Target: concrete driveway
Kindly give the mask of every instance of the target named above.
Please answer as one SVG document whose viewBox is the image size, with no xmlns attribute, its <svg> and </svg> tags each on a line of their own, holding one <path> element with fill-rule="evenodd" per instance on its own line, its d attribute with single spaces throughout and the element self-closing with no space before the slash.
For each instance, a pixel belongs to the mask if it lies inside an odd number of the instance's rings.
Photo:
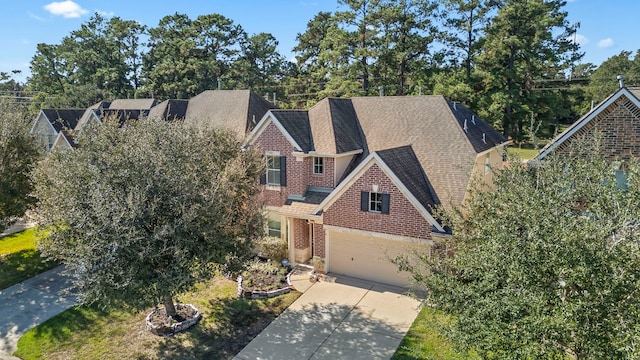
<svg viewBox="0 0 640 360">
<path fill-rule="evenodd" d="M 60 266 L 30 279 L 0 291 L 0 359 L 12 358 L 8 355 L 16 350 L 17 341 L 25 332 L 55 315 L 73 306 L 76 302 L 75 296 L 68 292 L 72 285 L 71 279 L 63 275 L 64 267 Z"/>
<path fill-rule="evenodd" d="M 390 359 L 418 314 L 420 304 L 418 300 L 402 295 L 402 289 L 362 280 L 339 276 L 335 283 L 325 282 L 318 282 L 307 290 L 286 310 L 265 329 L 234 358 L 238 360 L 273 359 L 351 359 Z"/>
</svg>

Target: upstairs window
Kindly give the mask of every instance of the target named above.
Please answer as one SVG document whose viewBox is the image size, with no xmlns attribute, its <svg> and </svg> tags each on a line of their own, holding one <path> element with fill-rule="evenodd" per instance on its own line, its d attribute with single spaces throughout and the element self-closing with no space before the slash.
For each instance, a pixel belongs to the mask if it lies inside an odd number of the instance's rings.
<svg viewBox="0 0 640 360">
<path fill-rule="evenodd" d="M 389 214 L 390 194 L 386 193 L 374 192 L 370 192 L 363 191 L 361 194 L 361 211 L 376 213 Z"/>
<path fill-rule="evenodd" d="M 323 162 L 323 158 L 321 157 L 314 157 L 313 160 L 313 174 L 323 174 L 323 168 L 324 170 Z"/>
<path fill-rule="evenodd" d="M 263 184 L 275 186 L 286 186 L 286 157 L 277 155 L 265 155 L 266 161 L 266 172 L 260 179 L 260 183 Z"/>
<path fill-rule="evenodd" d="M 281 172 L 279 156 L 267 156 L 267 185 L 280 185 L 280 170 Z"/>
</svg>

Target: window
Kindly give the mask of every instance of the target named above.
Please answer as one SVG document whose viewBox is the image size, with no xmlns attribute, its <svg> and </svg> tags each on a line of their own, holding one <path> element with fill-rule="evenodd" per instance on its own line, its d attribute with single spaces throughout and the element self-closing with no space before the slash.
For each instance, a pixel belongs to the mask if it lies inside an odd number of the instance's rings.
<svg viewBox="0 0 640 360">
<path fill-rule="evenodd" d="M 266 184 L 271 185 L 280 185 L 280 173 L 281 169 L 280 164 L 280 156 L 267 156 L 267 173 Z"/>
<path fill-rule="evenodd" d="M 314 157 L 313 160 L 313 174 L 323 174 L 323 158 L 321 157 Z"/>
<path fill-rule="evenodd" d="M 281 236 L 281 224 L 280 220 L 270 216 L 268 220 L 268 236 L 271 237 L 275 237 L 280 238 Z"/>
<path fill-rule="evenodd" d="M 370 192 L 369 195 L 369 211 L 372 212 L 381 212 L 382 210 L 382 194 L 380 193 L 374 192 Z"/>
<path fill-rule="evenodd" d="M 386 193 L 374 192 L 370 192 L 363 191 L 361 194 L 361 211 L 371 212 L 376 213 L 389 214 L 390 200 L 390 194 Z"/>
</svg>

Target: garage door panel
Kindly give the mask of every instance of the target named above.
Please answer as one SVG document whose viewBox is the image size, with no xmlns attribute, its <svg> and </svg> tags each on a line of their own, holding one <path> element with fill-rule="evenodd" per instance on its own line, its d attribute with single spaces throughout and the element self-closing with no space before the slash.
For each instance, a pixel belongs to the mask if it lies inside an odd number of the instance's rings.
<svg viewBox="0 0 640 360">
<path fill-rule="evenodd" d="M 351 276 L 398 286 L 408 286 L 410 273 L 404 272 L 398 272 L 397 266 L 391 263 L 390 259 L 418 248 L 418 245 L 410 242 L 398 241 L 347 233 L 329 232 L 329 272 Z"/>
</svg>

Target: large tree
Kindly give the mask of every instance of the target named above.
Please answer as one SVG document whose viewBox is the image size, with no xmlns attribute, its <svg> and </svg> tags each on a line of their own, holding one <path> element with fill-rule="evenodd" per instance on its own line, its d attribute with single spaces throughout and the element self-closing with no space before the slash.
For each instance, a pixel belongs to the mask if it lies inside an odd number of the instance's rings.
<svg viewBox="0 0 640 360">
<path fill-rule="evenodd" d="M 568 355 L 578 359 L 619 359 L 637 358 L 640 354 L 640 245 L 640 168 L 637 162 L 623 164 L 604 161 L 599 137 L 578 141 L 566 151 L 546 158 L 542 163 L 523 166 L 516 160 L 501 170 L 495 169 L 494 189 L 487 191 L 483 184 L 469 197 L 466 206 L 446 213 L 453 234 L 451 240 L 439 242 L 431 255 L 424 256 L 413 270 L 417 280 L 429 289 L 429 302 L 454 316 L 450 334 L 461 347 L 476 350 L 483 358 L 502 359 L 564 359 Z"/>
<path fill-rule="evenodd" d="M 141 38 L 147 28 L 134 21 L 114 17 L 107 19 L 96 13 L 91 19 L 62 39 L 60 43 L 55 45 L 39 44 L 31 62 L 31 76 L 28 83 L 31 88 L 42 93 L 37 100 L 49 106 L 84 107 L 94 102 L 96 92 L 103 98 L 113 97 L 120 98 L 132 97 L 141 84 L 140 74 L 141 62 L 141 49 L 143 45 Z"/>
<path fill-rule="evenodd" d="M 31 196 L 32 186 L 29 175 L 43 151 L 33 136 L 29 133 L 33 118 L 23 105 L 6 100 L 0 101 L 0 231 L 12 222 L 18 217 L 22 216 L 34 200 Z"/>
<path fill-rule="evenodd" d="M 576 51 L 578 46 L 570 36 L 575 30 L 568 22 L 563 0 L 509 0 L 501 2 L 497 5 L 497 13 L 490 21 L 485 31 L 486 36 L 481 52 L 477 58 L 477 68 L 480 80 L 479 100 L 476 106 L 480 115 L 502 130 L 504 134 L 519 139 L 524 136 L 523 127 L 533 115 L 546 124 L 568 115 L 569 107 L 556 100 L 561 97 L 547 91 L 537 91 L 536 86 L 541 80 L 557 79 L 583 56 Z"/>
<path fill-rule="evenodd" d="M 624 51 L 607 59 L 595 69 L 596 70 L 591 72 L 589 82 L 586 88 L 586 100 L 590 103 L 592 100 L 596 105 L 618 89 L 619 85 L 617 78 L 618 75 L 624 75 L 624 82 L 626 86 L 636 86 L 640 84 L 640 50 L 638 50 L 633 57 L 631 51 Z"/>
<path fill-rule="evenodd" d="M 39 225 L 49 232 L 39 245 L 44 255 L 62 261 L 74 275 L 83 303 L 96 301 L 113 305 L 126 305 L 138 308 L 164 303 L 169 316 L 174 315 L 173 297 L 194 285 L 198 280 L 212 276 L 212 264 L 225 264 L 231 257 L 245 255 L 252 241 L 263 233 L 261 208 L 255 199 L 262 163 L 254 153 L 241 148 L 241 142 L 227 131 L 190 129 L 179 123 L 169 123 L 147 120 L 122 126 L 116 122 L 108 120 L 105 125 L 85 128 L 79 138 L 79 148 L 73 151 L 52 153 L 36 173 L 37 216 Z"/>
<path fill-rule="evenodd" d="M 237 58 L 239 50 L 238 43 L 242 37 L 246 35 L 242 27 L 233 23 L 233 21 L 219 14 L 202 15 L 193 20 L 184 14 L 177 13 L 161 19 L 157 27 L 149 29 L 150 37 L 148 53 L 145 55 L 143 68 L 148 90 L 160 99 L 177 98 L 188 98 L 203 91 L 216 88 L 218 79 L 223 78 L 229 74 L 231 65 Z"/>
</svg>

